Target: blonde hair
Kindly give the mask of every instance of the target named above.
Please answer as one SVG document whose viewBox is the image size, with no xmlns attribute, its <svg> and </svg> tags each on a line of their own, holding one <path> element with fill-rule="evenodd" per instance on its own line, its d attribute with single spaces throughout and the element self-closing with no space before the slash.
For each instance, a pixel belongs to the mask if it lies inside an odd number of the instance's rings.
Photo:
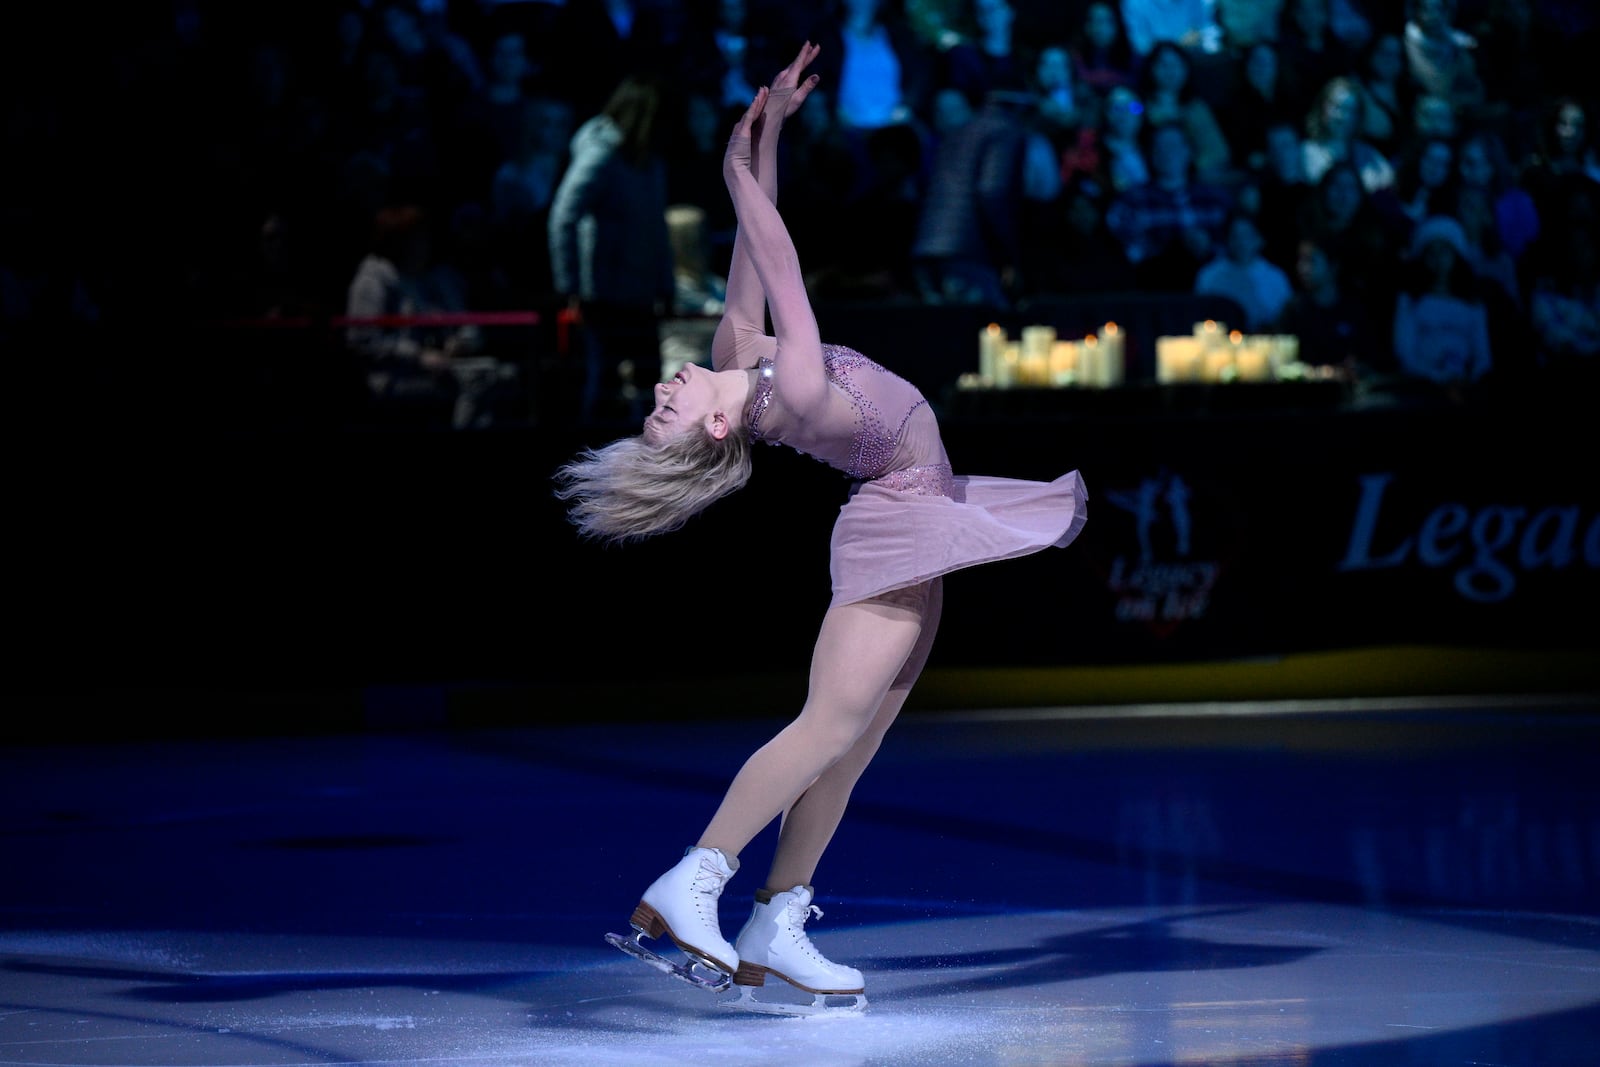
<svg viewBox="0 0 1600 1067">
<path fill-rule="evenodd" d="M 651 445 L 640 436 L 622 438 L 598 449 L 585 449 L 555 471 L 556 497 L 574 502 L 567 515 L 583 537 L 608 542 L 624 543 L 681 528 L 691 517 L 748 482 L 752 468 L 751 443 L 737 430 L 718 441 L 705 432 L 683 432 L 662 445 Z"/>
</svg>

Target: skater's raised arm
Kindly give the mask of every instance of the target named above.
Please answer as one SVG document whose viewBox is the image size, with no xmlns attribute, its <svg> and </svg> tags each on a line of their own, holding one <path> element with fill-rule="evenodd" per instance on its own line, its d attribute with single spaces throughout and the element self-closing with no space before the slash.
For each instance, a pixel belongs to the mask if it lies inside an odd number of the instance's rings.
<svg viewBox="0 0 1600 1067">
<path fill-rule="evenodd" d="M 818 327 L 805 287 L 797 251 L 776 206 L 761 187 L 751 168 L 752 134 L 770 95 L 763 86 L 734 129 L 724 160 L 724 178 L 732 197 L 740 234 L 770 309 L 776 341 L 774 352 L 775 384 L 787 408 L 801 416 L 821 409 L 829 394 Z"/>
<path fill-rule="evenodd" d="M 748 251 L 748 239 L 741 226 L 736 232 L 727 281 L 724 313 L 713 338 L 712 361 L 715 370 L 754 367 L 761 356 L 771 354 L 775 343 L 766 331 L 766 294 Z M 821 47 L 807 42 L 789 65 L 779 72 L 768 90 L 765 105 L 752 130 L 753 152 L 750 167 L 760 188 L 775 206 L 778 196 L 778 142 L 783 121 L 795 113 L 818 82 L 818 76 L 802 77 L 805 69 L 817 56 Z"/>
</svg>

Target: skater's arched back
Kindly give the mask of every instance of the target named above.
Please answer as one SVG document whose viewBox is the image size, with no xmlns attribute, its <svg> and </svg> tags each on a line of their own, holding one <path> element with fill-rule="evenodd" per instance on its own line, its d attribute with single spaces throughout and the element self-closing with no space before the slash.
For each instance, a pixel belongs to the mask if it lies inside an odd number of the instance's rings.
<svg viewBox="0 0 1600 1067">
<path fill-rule="evenodd" d="M 610 939 L 637 956 L 655 956 L 640 939 L 668 935 L 710 979 L 680 964 L 679 975 L 717 988 L 731 979 L 749 991 L 771 974 L 815 994 L 852 996 L 864 1004 L 864 976 L 819 954 L 803 930 L 814 908 L 811 878 L 843 814 L 851 791 L 901 708 L 928 657 L 941 612 L 944 573 L 1069 543 L 1084 524 L 1086 492 L 1076 471 L 1049 482 L 953 474 L 933 410 L 913 385 L 857 351 L 821 341 L 795 247 L 777 208 L 777 144 L 783 122 L 801 106 L 818 79 L 804 73 L 820 49 L 809 43 L 755 98 L 732 132 L 722 168 L 738 221 L 728 278 L 726 309 L 713 340 L 710 369 L 692 364 L 655 388 L 655 404 L 638 434 L 583 453 L 556 472 L 557 494 L 571 503 L 570 516 L 583 536 L 620 543 L 673 530 L 750 478 L 752 443 L 789 446 L 836 468 L 851 480 L 829 544 L 833 594 L 815 642 L 807 700 L 794 720 L 746 760 L 705 829 L 679 862 L 647 888 L 633 914 L 634 935 Z M 717 903 L 745 845 L 780 816 L 782 823 L 771 867 L 736 945 L 722 938 Z"/>
</svg>

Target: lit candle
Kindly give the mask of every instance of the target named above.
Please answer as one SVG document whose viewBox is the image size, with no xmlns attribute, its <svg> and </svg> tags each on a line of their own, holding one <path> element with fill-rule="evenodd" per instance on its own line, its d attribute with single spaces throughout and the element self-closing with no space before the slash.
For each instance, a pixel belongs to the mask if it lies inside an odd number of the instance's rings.
<svg viewBox="0 0 1600 1067">
<path fill-rule="evenodd" d="M 1124 384 L 1126 377 L 1125 339 L 1118 326 L 1114 321 L 1108 321 L 1104 326 L 1101 333 L 1102 345 L 1106 350 L 1107 366 L 1107 376 L 1106 385 L 1115 387 Z"/>
<path fill-rule="evenodd" d="M 1252 337 L 1246 339 L 1238 350 L 1236 367 L 1239 380 L 1249 382 L 1264 382 L 1270 379 L 1270 367 L 1267 344 L 1264 338 Z"/>
<path fill-rule="evenodd" d="M 1195 380 L 1199 375 L 1202 352 L 1200 341 L 1192 336 L 1169 336 L 1157 338 L 1157 379 L 1159 383 L 1168 384 Z"/>
<path fill-rule="evenodd" d="M 1020 342 L 1008 341 L 1001 346 L 1000 357 L 997 366 L 996 384 L 1001 388 L 1009 388 L 1019 383 L 1019 371 L 1021 359 Z"/>
<path fill-rule="evenodd" d="M 999 376 L 1002 351 L 1007 339 L 1004 331 L 997 323 L 991 323 L 979 332 L 979 376 L 988 385 L 996 384 Z"/>
<path fill-rule="evenodd" d="M 1051 348 L 1056 339 L 1056 329 L 1047 325 L 1030 325 L 1022 330 L 1020 375 L 1024 385 L 1044 385 L 1048 383 Z"/>
<path fill-rule="evenodd" d="M 1056 340 L 1051 347 L 1050 364 L 1049 368 L 1051 384 L 1057 386 L 1073 385 L 1077 371 L 1078 347 L 1075 342 Z"/>
</svg>

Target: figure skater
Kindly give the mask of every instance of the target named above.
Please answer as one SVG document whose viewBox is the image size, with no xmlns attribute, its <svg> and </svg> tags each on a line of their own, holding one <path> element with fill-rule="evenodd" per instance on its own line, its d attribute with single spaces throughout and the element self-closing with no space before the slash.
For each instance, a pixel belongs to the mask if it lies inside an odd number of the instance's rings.
<svg viewBox="0 0 1600 1067">
<path fill-rule="evenodd" d="M 914 386 L 849 348 L 822 344 L 794 245 L 776 207 L 779 130 L 817 84 L 818 76 L 801 77 L 821 49 L 810 42 L 755 98 L 732 132 L 722 168 L 738 219 L 722 317 L 714 334 L 711 371 L 691 363 L 655 389 L 655 404 L 639 435 L 584 451 L 556 471 L 557 492 L 583 537 L 625 543 L 673 529 L 748 480 L 753 442 L 787 445 L 843 471 L 854 482 L 830 538 L 833 596 L 813 649 L 808 695 L 797 717 L 748 758 L 693 847 L 645 891 L 632 916 L 633 936 L 608 935 L 616 946 L 692 983 L 720 991 L 735 982 L 743 1000 L 770 975 L 817 996 L 810 1010 L 825 1010 L 825 997 L 853 997 L 847 1008 L 865 1008 L 863 973 L 824 958 L 804 932 L 814 908 L 812 876 L 841 819 L 853 787 L 904 703 L 928 656 L 940 616 L 944 573 L 1070 543 L 1084 524 L 1086 491 L 1076 470 L 1049 482 L 953 476 L 932 409 Z M 780 815 L 779 843 L 749 920 L 732 944 L 720 932 L 717 903 L 747 844 Z M 673 964 L 640 942 L 666 934 L 690 960 Z M 764 331 L 769 309 L 774 333 Z"/>
</svg>

